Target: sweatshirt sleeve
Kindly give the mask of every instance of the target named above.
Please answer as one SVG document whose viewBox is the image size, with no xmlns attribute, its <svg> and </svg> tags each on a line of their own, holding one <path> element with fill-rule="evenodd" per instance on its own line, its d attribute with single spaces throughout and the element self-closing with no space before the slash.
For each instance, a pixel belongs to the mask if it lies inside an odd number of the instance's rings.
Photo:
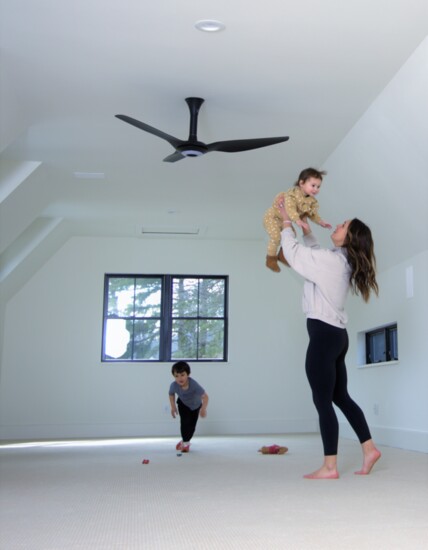
<svg viewBox="0 0 428 550">
<path fill-rule="evenodd" d="M 303 238 L 306 245 L 300 244 L 291 228 L 285 228 L 281 234 L 281 242 L 284 254 L 290 266 L 298 273 L 306 279 L 317 284 L 323 283 L 327 275 L 336 276 L 341 273 L 344 267 L 342 258 L 331 250 L 321 248 L 315 236 L 311 233 Z"/>
</svg>

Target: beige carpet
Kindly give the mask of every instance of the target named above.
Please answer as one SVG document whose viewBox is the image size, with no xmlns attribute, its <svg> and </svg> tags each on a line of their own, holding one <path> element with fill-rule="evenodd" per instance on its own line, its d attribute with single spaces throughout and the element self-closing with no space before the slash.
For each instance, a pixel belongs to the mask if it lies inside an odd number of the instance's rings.
<svg viewBox="0 0 428 550">
<path fill-rule="evenodd" d="M 26 446 L 0 445 L 0 549 L 5 550 L 80 550 L 167 549 L 230 550 L 275 549 L 295 550 L 351 549 L 366 550 L 426 550 L 428 546 L 428 455 L 380 446 L 383 456 L 370 476 L 357 476 L 352 473 L 362 465 L 358 442 L 342 439 L 340 443 L 340 480 L 323 481 L 305 480 L 302 475 L 320 466 L 321 448 L 319 435 L 215 437 L 195 437 L 190 454 L 177 456 L 174 438 L 130 440 L 42 443 Z M 283 456 L 263 456 L 256 451 L 262 444 L 284 444 L 291 450 Z M 149 464 L 142 465 L 142 459 L 149 459 Z"/>
</svg>

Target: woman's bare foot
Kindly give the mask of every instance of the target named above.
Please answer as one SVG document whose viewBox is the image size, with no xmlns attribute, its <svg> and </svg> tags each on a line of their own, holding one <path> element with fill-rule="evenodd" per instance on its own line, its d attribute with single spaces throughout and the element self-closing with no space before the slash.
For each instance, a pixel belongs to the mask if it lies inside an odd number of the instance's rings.
<svg viewBox="0 0 428 550">
<path fill-rule="evenodd" d="M 312 473 L 304 475 L 303 477 L 307 479 L 338 479 L 339 475 L 336 468 L 328 468 L 327 466 L 323 465 L 321 468 Z"/>
<path fill-rule="evenodd" d="M 381 456 L 381 452 L 377 448 L 373 447 L 373 448 L 366 452 L 364 452 L 364 457 L 362 469 L 353 473 L 360 475 L 368 475 L 371 471 L 375 463 L 379 460 Z"/>
</svg>

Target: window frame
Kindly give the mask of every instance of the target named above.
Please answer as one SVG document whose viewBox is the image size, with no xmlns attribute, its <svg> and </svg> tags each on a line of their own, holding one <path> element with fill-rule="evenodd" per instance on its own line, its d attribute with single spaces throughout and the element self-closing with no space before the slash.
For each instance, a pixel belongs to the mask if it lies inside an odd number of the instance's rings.
<svg viewBox="0 0 428 550">
<path fill-rule="evenodd" d="M 365 337 L 366 365 L 374 365 L 398 361 L 398 327 L 397 322 L 386 326 L 376 328 L 366 332 Z M 373 353 L 373 348 L 372 343 L 375 335 L 383 335 L 383 346 L 382 346 L 384 357 L 382 361 L 372 361 L 371 356 Z M 396 358 L 394 355 L 394 339 L 392 335 L 395 331 L 396 349 Z"/>
<path fill-rule="evenodd" d="M 103 312 L 101 347 L 101 363 L 154 363 L 173 362 L 181 360 L 197 363 L 207 362 L 212 363 L 221 363 L 228 362 L 228 337 L 229 315 L 229 276 L 225 275 L 155 274 L 104 273 Z M 143 279 L 161 279 L 161 311 L 159 319 L 160 323 L 159 340 L 159 357 L 155 359 L 114 358 L 107 355 L 105 351 L 107 324 L 108 319 L 122 317 L 112 317 L 108 315 L 109 299 L 109 281 L 114 278 Z M 172 335 L 173 321 L 178 318 L 173 316 L 173 282 L 178 279 L 215 280 L 224 280 L 224 292 L 223 317 L 198 316 L 187 318 L 199 321 L 214 319 L 223 321 L 223 358 L 172 358 Z M 136 320 L 142 318 L 134 315 L 123 318 Z"/>
</svg>

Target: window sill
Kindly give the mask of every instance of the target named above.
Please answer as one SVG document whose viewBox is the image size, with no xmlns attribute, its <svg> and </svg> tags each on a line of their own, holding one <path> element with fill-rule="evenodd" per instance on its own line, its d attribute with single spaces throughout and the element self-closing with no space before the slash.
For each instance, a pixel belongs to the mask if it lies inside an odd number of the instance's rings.
<svg viewBox="0 0 428 550">
<path fill-rule="evenodd" d="M 361 365 L 357 365 L 358 370 L 359 369 L 363 369 L 376 367 L 380 367 L 394 365 L 399 364 L 399 360 L 395 360 L 391 361 L 382 362 L 366 364 Z"/>
</svg>

